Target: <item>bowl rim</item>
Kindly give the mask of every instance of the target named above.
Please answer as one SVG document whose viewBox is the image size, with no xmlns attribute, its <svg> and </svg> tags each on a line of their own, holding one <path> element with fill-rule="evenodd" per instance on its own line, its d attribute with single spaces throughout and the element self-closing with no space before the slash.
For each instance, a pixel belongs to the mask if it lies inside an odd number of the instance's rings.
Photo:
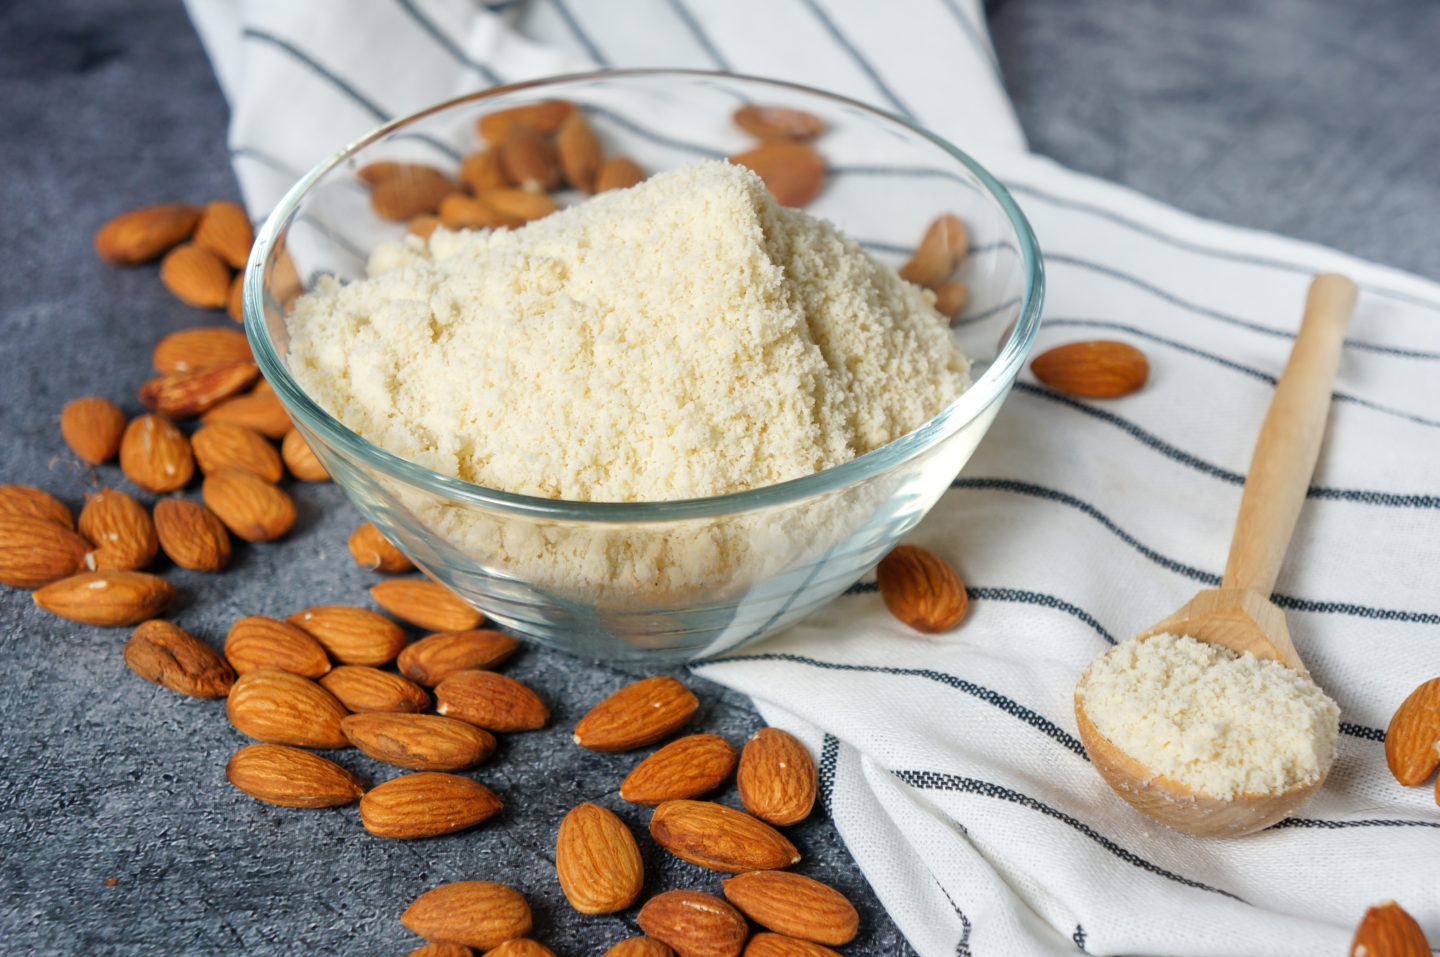
<svg viewBox="0 0 1440 957">
<path fill-rule="evenodd" d="M 619 523 L 645 523 L 713 517 L 785 505 L 796 500 L 835 491 L 885 471 L 929 449 L 961 429 L 1007 392 L 1025 359 L 1038 328 L 1045 287 L 1043 265 L 1037 241 L 1026 217 L 1005 187 L 976 160 L 940 136 L 904 118 L 862 102 L 797 83 L 737 73 L 687 69 L 643 68 L 556 75 L 494 87 L 450 99 L 385 123 L 343 147 L 311 169 L 289 189 L 272 210 L 259 231 L 246 266 L 242 298 L 245 331 L 259 368 L 289 411 L 323 439 L 395 479 L 452 501 L 540 519 Z M 277 352 L 265 323 L 262 297 L 264 265 L 276 241 L 287 228 L 302 199 L 321 178 L 368 145 L 427 116 L 510 93 L 583 81 L 660 76 L 723 79 L 795 91 L 828 100 L 900 125 L 930 141 L 972 173 L 1005 213 L 1016 235 L 1025 279 L 1020 311 L 1001 350 L 982 375 L 944 409 L 912 431 L 872 451 L 823 470 L 775 484 L 708 497 L 642 502 L 582 501 L 544 498 L 499 490 L 440 473 L 403 458 L 359 435 L 325 410 L 297 384 Z"/>
</svg>

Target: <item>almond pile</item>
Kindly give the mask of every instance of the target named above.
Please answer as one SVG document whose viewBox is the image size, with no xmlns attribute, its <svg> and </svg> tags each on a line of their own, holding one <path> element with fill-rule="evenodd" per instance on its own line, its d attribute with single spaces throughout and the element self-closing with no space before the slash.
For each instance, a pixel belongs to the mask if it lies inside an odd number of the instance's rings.
<svg viewBox="0 0 1440 957">
<path fill-rule="evenodd" d="M 112 265 L 123 266 L 142 264 L 163 256 L 160 266 L 161 282 L 180 300 L 197 308 L 226 308 L 233 320 L 241 321 L 242 270 L 248 258 L 254 238 L 253 227 L 244 209 L 230 200 L 215 200 L 202 207 L 176 203 L 156 205 L 127 211 L 104 224 L 93 239 L 99 258 Z"/>
</svg>

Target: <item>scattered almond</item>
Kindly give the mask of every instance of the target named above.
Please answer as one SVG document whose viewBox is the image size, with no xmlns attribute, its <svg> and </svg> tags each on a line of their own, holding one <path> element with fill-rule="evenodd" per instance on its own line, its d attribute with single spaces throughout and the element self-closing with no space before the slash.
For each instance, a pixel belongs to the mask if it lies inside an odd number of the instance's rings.
<svg viewBox="0 0 1440 957">
<path fill-rule="evenodd" d="M 37 590 L 33 596 L 36 605 L 61 617 L 79 622 L 107 626 L 131 625 L 158 615 L 170 605 L 176 594 L 175 587 L 161 577 L 141 572 L 120 570 L 85 572 L 53 582 Z"/>
<path fill-rule="evenodd" d="M 90 570 L 139 569 L 153 562 L 160 548 L 155 526 L 148 511 L 134 498 L 118 490 L 103 488 L 97 492 L 87 495 L 87 501 L 78 518 L 78 530 L 96 546 L 84 561 Z"/>
<path fill-rule="evenodd" d="M 349 747 L 349 742 L 339 725 L 347 712 L 333 695 L 315 682 L 295 674 L 274 669 L 256 669 L 240 675 L 231 688 L 226 707 L 227 716 L 233 725 L 244 734 L 263 742 L 324 749 Z"/>
<path fill-rule="evenodd" d="M 682 859 L 706 868 L 734 873 L 744 871 L 784 868 L 800 861 L 800 855 L 792 843 L 771 826 L 744 812 L 712 802 L 684 800 L 662 802 L 652 815 L 649 827 L 652 837 L 664 848 Z"/>
<path fill-rule="evenodd" d="M 812 201 L 823 188 L 826 178 L 826 165 L 819 153 L 803 142 L 776 140 L 731 157 L 730 162 L 747 167 L 759 175 L 778 202 L 788 207 L 801 207 Z"/>
<path fill-rule="evenodd" d="M 253 473 L 233 468 L 221 468 L 206 476 L 202 484 L 202 495 L 206 504 L 235 535 L 249 542 L 271 541 L 285 534 L 294 524 L 296 513 L 293 501 L 288 494 Z"/>
<path fill-rule="evenodd" d="M 523 896 L 506 885 L 482 881 L 464 881 L 436 887 L 417 898 L 402 915 L 402 923 L 413 932 L 433 942 L 459 944 L 484 950 L 495 947 L 508 940 L 524 937 L 532 928 L 531 911 Z"/>
<path fill-rule="evenodd" d="M 180 372 L 192 372 L 211 367 L 252 360 L 252 356 L 246 336 L 240 331 L 222 327 L 204 326 L 177 331 L 162 338 L 156 345 L 152 354 L 152 363 L 157 372 L 164 374 Z"/>
<path fill-rule="evenodd" d="M 817 793 L 817 771 L 809 752 L 799 740 L 783 730 L 766 727 L 756 732 L 745 745 L 739 761 L 737 784 L 742 804 L 755 816 L 773 825 L 787 826 L 805 819 L 811 812 Z"/>
<path fill-rule="evenodd" d="M 190 444 L 182 432 L 170 421 L 155 414 L 144 414 L 130 421 L 123 434 L 119 451 L 120 468 L 127 478 L 139 487 L 155 493 L 169 492 L 184 486 L 194 474 L 194 463 Z"/>
<path fill-rule="evenodd" d="M 955 627 L 964 616 L 968 607 L 968 597 L 961 579 L 947 563 L 933 552 L 916 546 L 898 545 L 877 565 L 877 582 L 880 594 L 888 610 L 898 619 L 918 631 L 929 633 L 945 632 Z"/>
<path fill-rule="evenodd" d="M 224 306 L 228 297 L 231 275 L 229 267 L 211 251 L 191 243 L 185 243 L 170 250 L 161 261 L 160 280 L 182 302 L 200 308 L 218 308 Z"/>
<path fill-rule="evenodd" d="M 720 898 L 699 891 L 687 890 L 671 890 L 649 898 L 640 911 L 636 920 L 647 935 L 668 945 L 681 957 L 738 957 L 750 930 L 745 918 L 733 907 Z"/>
<path fill-rule="evenodd" d="M 1140 389 L 1148 380 L 1149 368 L 1148 360 L 1140 350 L 1126 343 L 1106 340 L 1070 343 L 1050 349 L 1032 361 L 1031 368 L 1036 377 L 1047 386 L 1068 394 L 1093 398 L 1113 398 L 1128 395 Z"/>
<path fill-rule="evenodd" d="M 67 577 L 83 569 L 91 546 L 82 536 L 54 522 L 29 515 L 0 514 L 0 583 L 21 588 L 37 588 Z"/>
<path fill-rule="evenodd" d="M 843 957 L 840 953 L 828 947 L 809 941 L 769 932 L 761 932 L 752 936 L 743 953 L 743 957 Z"/>
<path fill-rule="evenodd" d="M 139 392 L 139 399 L 147 408 L 169 418 L 180 419 L 196 416 L 249 387 L 258 378 L 258 366 L 252 361 L 244 360 L 191 371 L 171 373 L 145 381 Z"/>
<path fill-rule="evenodd" d="M 247 616 L 236 621 L 230 628 L 225 641 L 224 654 L 237 673 L 242 674 L 261 669 L 280 670 L 313 679 L 321 677 L 332 669 L 324 648 L 311 635 L 291 624 L 264 616 Z"/>
<path fill-rule="evenodd" d="M 839 892 L 825 884 L 800 874 L 773 870 L 750 872 L 723 880 L 722 885 L 726 898 L 753 921 L 775 932 L 828 945 L 842 945 L 852 940 L 858 931 L 858 913 L 852 904 Z"/>
<path fill-rule="evenodd" d="M 102 397 L 90 396 L 71 401 L 62 410 L 60 424 L 62 436 L 69 447 L 79 458 L 92 464 L 99 464 L 109 461 L 117 454 L 126 423 L 124 413 L 113 403 Z"/>
<path fill-rule="evenodd" d="M 439 715 L 385 712 L 351 714 L 342 720 L 342 729 L 351 743 L 371 758 L 404 768 L 433 771 L 458 771 L 476 766 L 492 754 L 497 744 L 495 737 L 490 732 L 459 720 Z"/>
<path fill-rule="evenodd" d="M 968 302 L 969 296 L 969 289 L 965 283 L 957 281 L 941 282 L 935 289 L 936 297 L 936 309 L 940 314 L 953 321 L 964 309 Z"/>
<path fill-rule="evenodd" d="M 204 207 L 192 237 L 195 244 L 209 250 L 234 269 L 243 269 L 249 257 L 254 240 L 254 231 L 248 215 L 238 204 L 227 200 L 217 200 L 209 203 Z"/>
<path fill-rule="evenodd" d="M 515 123 L 510 126 L 500 147 L 500 157 L 503 170 L 507 179 L 521 189 L 534 193 L 542 193 L 559 186 L 561 171 L 556 161 L 552 144 L 538 131 L 525 123 Z"/>
<path fill-rule="evenodd" d="M 491 113 L 479 119 L 477 129 L 481 137 L 494 147 L 503 143 L 511 127 L 517 124 L 524 124 L 542 133 L 554 133 L 574 110 L 573 104 L 565 101 L 551 100 L 507 109 Z"/>
<path fill-rule="evenodd" d="M 202 416 L 203 423 L 226 422 L 250 428 L 272 439 L 281 439 L 293 426 L 280 400 L 262 383 L 249 393 L 231 398 L 216 405 Z"/>
<path fill-rule="evenodd" d="M 1357 929 L 1350 950 L 1351 957 L 1429 957 L 1431 949 L 1418 922 L 1394 901 L 1383 901 L 1369 908 Z"/>
<path fill-rule="evenodd" d="M 161 204 L 132 210 L 114 217 L 102 226 L 94 238 L 94 246 L 101 259 L 112 265 L 131 265 L 153 260 L 191 236 L 200 217 L 200 209 L 186 204 Z"/>
<path fill-rule="evenodd" d="M 218 572 L 227 568 L 231 557 L 231 545 L 228 531 L 218 517 L 204 505 L 180 499 L 166 498 L 157 502 L 154 508 L 153 517 L 160 546 L 171 560 L 181 567 L 202 572 Z"/>
<path fill-rule="evenodd" d="M 601 957 L 674 957 L 674 951 L 667 945 L 648 937 L 633 937 L 619 942 L 607 950 Z"/>
<path fill-rule="evenodd" d="M 244 273 L 236 273 L 232 280 L 227 293 L 226 308 L 227 315 L 236 322 L 243 322 L 244 317 L 243 308 Z"/>
<path fill-rule="evenodd" d="M 619 791 L 621 798 L 629 802 L 653 807 L 665 801 L 697 797 L 720 786 L 735 768 L 737 761 L 736 750 L 724 739 L 714 734 L 696 734 L 681 738 L 664 746 L 638 764 L 623 781 Z"/>
<path fill-rule="evenodd" d="M 371 586 L 370 594 L 379 605 L 397 618 L 432 631 L 459 631 L 477 628 L 484 620 L 483 615 L 446 587 L 435 582 L 419 579 L 390 579 Z"/>
<path fill-rule="evenodd" d="M 566 182 L 575 189 L 587 194 L 594 192 L 596 175 L 600 166 L 602 153 L 599 141 L 583 114 L 577 109 L 561 124 L 556 135 L 556 151 Z"/>
<path fill-rule="evenodd" d="M 646 173 L 637 163 L 626 157 L 613 157 L 600 165 L 595 178 L 594 192 L 597 193 L 634 186 L 646 179 Z"/>
<path fill-rule="evenodd" d="M 330 760 L 301 749 L 283 745 L 262 743 L 244 746 L 232 756 L 226 767 L 226 777 L 236 788 L 257 799 L 281 806 L 314 808 L 344 805 L 359 799 L 365 790 L 353 774 Z"/>
<path fill-rule="evenodd" d="M 575 743 L 595 751 L 612 752 L 626 751 L 656 742 L 684 726 L 698 708 L 698 698 L 681 683 L 667 676 L 657 676 L 630 684 L 613 693 L 589 711 L 577 724 L 573 738 Z"/>
<path fill-rule="evenodd" d="M 386 219 L 404 221 L 419 215 L 435 213 L 442 199 L 457 190 L 458 186 L 440 170 L 419 164 L 406 164 L 375 184 L 371 191 L 372 207 L 378 215 Z"/>
<path fill-rule="evenodd" d="M 963 222 L 953 214 L 943 214 L 930 224 L 911 259 L 898 271 L 901 278 L 926 288 L 937 290 L 946 282 L 960 261 L 967 255 L 969 247 L 968 232 Z"/>
<path fill-rule="evenodd" d="M 336 661 L 348 664 L 381 666 L 391 662 L 405 645 L 406 633 L 396 622 L 370 610 L 349 606 L 316 606 L 290 615 L 286 621 L 312 635 Z"/>
<path fill-rule="evenodd" d="M 825 129 L 824 121 L 810 113 L 792 108 L 751 104 L 736 110 L 733 120 L 742 130 L 762 140 L 788 139 L 793 140 L 809 140 L 819 136 Z"/>
<path fill-rule="evenodd" d="M 506 176 L 501 161 L 499 149 L 489 149 L 474 153 L 464 159 L 460 168 L 460 178 L 469 187 L 472 192 L 478 194 L 487 190 L 506 188 L 513 185 Z"/>
<path fill-rule="evenodd" d="M 75 520 L 69 508 L 54 496 L 36 487 L 20 484 L 0 484 L 0 517 L 8 516 L 31 517 L 51 522 L 67 529 L 75 529 Z"/>
<path fill-rule="evenodd" d="M 205 424 L 191 435 L 192 452 L 201 472 L 208 474 L 224 468 L 231 468 L 252 473 L 269 483 L 277 483 L 283 476 L 283 468 L 279 454 L 269 440 L 252 429 L 226 422 Z"/>
<path fill-rule="evenodd" d="M 508 217 L 524 222 L 536 220 L 555 212 L 559 207 L 547 194 L 530 192 L 522 189 L 498 189 L 486 191 L 478 197 L 480 201 L 503 217 Z"/>
<path fill-rule="evenodd" d="M 556 840 L 555 860 L 558 877 L 562 890 L 574 909 L 582 914 L 607 914 L 628 908 L 639 896 L 644 882 L 644 867 L 638 846 L 632 833 L 622 820 L 611 811 L 591 803 L 584 803 L 571 810 L 562 822 Z"/>
<path fill-rule="evenodd" d="M 507 634 L 489 629 L 438 632 L 405 647 L 398 656 L 397 666 L 403 674 L 422 685 L 432 688 L 450 675 L 460 671 L 475 669 L 492 669 L 509 658 L 519 646 L 519 640 Z"/>
<path fill-rule="evenodd" d="M 141 622 L 124 647 L 123 656 L 127 665 L 143 678 L 185 695 L 198 698 L 212 699 L 227 696 L 236 676 L 230 665 L 206 644 L 173 624 L 157 619 Z"/>
<path fill-rule="evenodd" d="M 1421 784 L 1440 766 L 1440 676 L 1422 683 L 1404 700 L 1392 717 L 1385 735 L 1385 753 L 1387 764 L 1400 785 L 1409 786 Z"/>
<path fill-rule="evenodd" d="M 549 718 L 549 710 L 534 691 L 517 681 L 494 672 L 482 670 L 463 670 L 449 675 L 435 687 L 436 711 L 443 715 L 448 715 L 494 732 L 531 730 L 543 727 Z"/>
<path fill-rule="evenodd" d="M 352 712 L 419 712 L 430 705 L 430 697 L 422 688 L 402 676 L 363 665 L 342 665 L 334 668 L 318 680 L 320 684 L 333 694 Z"/>
<path fill-rule="evenodd" d="M 487 820 L 501 809 L 501 802 L 489 788 L 471 779 L 447 773 L 422 771 L 404 775 L 375 786 L 361 798 L 360 815 L 364 827 L 376 836 L 403 839 L 414 839 L 436 836 L 462 830 Z"/>
<path fill-rule="evenodd" d="M 327 481 L 330 477 L 328 472 L 298 430 L 292 429 L 286 433 L 282 442 L 281 453 L 286 465 L 294 477 L 302 481 L 316 482 Z"/>
<path fill-rule="evenodd" d="M 367 522 L 358 527 L 350 537 L 348 543 L 349 550 L 359 566 L 368 570 L 391 574 L 413 571 L 416 566 L 371 523 Z"/>
</svg>

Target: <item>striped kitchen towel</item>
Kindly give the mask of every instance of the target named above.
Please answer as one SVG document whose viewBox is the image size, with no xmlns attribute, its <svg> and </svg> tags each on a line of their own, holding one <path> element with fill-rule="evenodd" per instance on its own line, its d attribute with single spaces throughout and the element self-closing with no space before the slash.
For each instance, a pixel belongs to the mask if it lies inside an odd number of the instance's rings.
<svg viewBox="0 0 1440 957">
<path fill-rule="evenodd" d="M 919 636 L 894 621 L 866 583 L 801 625 L 694 671 L 751 695 L 767 721 L 796 733 L 818 754 L 825 802 L 838 830 L 895 921 L 920 954 L 1341 954 L 1367 905 L 1394 897 L 1440 942 L 1440 815 L 1429 788 L 1400 789 L 1385 770 L 1382 730 L 1396 706 L 1418 682 L 1440 671 L 1440 286 L 1314 246 L 1206 222 L 1025 153 L 975 0 L 370 0 L 187 0 L 231 107 L 230 148 L 250 211 L 260 217 L 309 166 L 384 120 L 492 84 L 599 67 L 663 66 L 720 69 L 787 79 L 856 97 L 926 125 L 986 162 L 1024 207 L 1044 247 L 1049 289 L 1039 349 L 1074 339 L 1123 338 L 1151 357 L 1153 379 L 1140 394 L 1104 403 L 1072 399 L 1023 375 L 977 454 L 912 538 L 960 568 L 974 602 L 967 621 L 950 635 Z M 1304 660 L 1343 709 L 1338 763 L 1325 787 L 1295 818 L 1245 839 L 1205 840 L 1169 832 L 1123 805 L 1089 766 L 1073 726 L 1073 682 L 1091 657 L 1218 582 L 1253 441 L 1289 349 L 1311 273 L 1347 272 L 1363 290 L 1340 365 L 1325 447 L 1277 592 Z M 846 175 L 905 176 L 879 167 Z"/>
</svg>

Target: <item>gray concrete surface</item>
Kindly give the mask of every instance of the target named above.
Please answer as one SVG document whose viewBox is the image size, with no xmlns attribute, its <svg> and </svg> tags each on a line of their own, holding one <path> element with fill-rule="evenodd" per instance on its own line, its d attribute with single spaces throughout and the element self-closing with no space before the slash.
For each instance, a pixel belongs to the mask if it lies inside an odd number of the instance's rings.
<svg viewBox="0 0 1440 957">
<path fill-rule="evenodd" d="M 502 877 L 525 891 L 535 905 L 538 933 L 563 957 L 596 953 L 634 930 L 634 913 L 582 919 L 567 907 L 553 879 L 553 832 L 565 810 L 584 799 L 612 806 L 641 831 L 646 816 L 618 801 L 614 788 L 635 758 L 592 755 L 568 744 L 568 730 L 589 704 L 629 679 L 625 671 L 530 649 L 506 669 L 549 700 L 556 716 L 550 730 L 506 737 L 497 756 L 475 773 L 506 801 L 502 816 L 468 833 L 408 844 L 370 837 L 352 808 L 306 812 L 260 805 L 227 785 L 222 765 L 244 739 L 225 722 L 222 703 L 186 700 L 134 677 L 120 659 L 127 630 L 76 626 L 34 610 L 27 592 L 0 586 L 0 951 L 9 954 L 403 954 L 418 943 L 397 921 L 408 900 L 435 883 L 480 876 Z M 1440 278 L 1437 102 L 1440 8 L 1423 1 L 1364 6 L 1345 0 L 1210 4 L 1012 0 L 990 6 L 1002 65 L 1035 148 L 1079 168 L 1111 177 L 1203 214 L 1302 236 Z M 96 482 L 133 490 L 114 467 L 80 468 L 62 445 L 55 422 L 63 402 L 80 394 L 106 393 L 132 412 L 153 341 L 168 331 L 211 320 L 171 299 L 151 267 L 115 271 L 98 263 L 89 244 L 95 227 L 111 214 L 142 202 L 236 195 L 224 148 L 225 107 L 181 6 L 173 0 L 137 0 L 124 4 L 55 0 L 0 6 L 0 454 L 0 481 L 41 485 L 77 507 Z M 359 518 L 331 485 L 291 485 L 301 512 L 296 529 L 281 543 L 238 548 L 233 570 L 216 577 L 165 568 L 181 591 L 172 620 L 217 645 L 231 620 L 248 613 L 282 615 L 310 603 L 363 601 L 372 578 L 350 564 L 343 543 Z M 822 813 L 793 831 L 809 874 L 837 885 L 861 906 L 862 932 L 849 955 L 908 954 Z M 694 724 L 740 742 L 759 722 L 744 700 L 691 678 L 704 703 Z M 716 876 L 672 859 L 644 840 L 650 888 L 716 885 Z M 340 760 L 373 784 L 394 772 L 348 753 Z"/>
</svg>

